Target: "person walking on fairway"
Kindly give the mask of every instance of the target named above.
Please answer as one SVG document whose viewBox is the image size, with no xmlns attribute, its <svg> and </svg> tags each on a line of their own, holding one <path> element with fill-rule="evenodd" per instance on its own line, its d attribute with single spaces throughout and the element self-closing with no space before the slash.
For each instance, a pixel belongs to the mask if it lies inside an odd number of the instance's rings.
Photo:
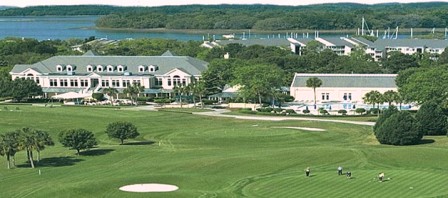
<svg viewBox="0 0 448 198">
<path fill-rule="evenodd" d="M 337 169 L 338 173 L 338 175 L 343 175 L 343 169 L 340 165 Z"/>
<path fill-rule="evenodd" d="M 308 178 L 310 175 L 310 169 L 308 166 L 305 170 L 305 173 Z"/>
<path fill-rule="evenodd" d="M 383 182 L 384 176 L 385 176 L 383 172 L 381 172 L 381 174 L 380 172 L 378 176 L 379 182 Z"/>
</svg>

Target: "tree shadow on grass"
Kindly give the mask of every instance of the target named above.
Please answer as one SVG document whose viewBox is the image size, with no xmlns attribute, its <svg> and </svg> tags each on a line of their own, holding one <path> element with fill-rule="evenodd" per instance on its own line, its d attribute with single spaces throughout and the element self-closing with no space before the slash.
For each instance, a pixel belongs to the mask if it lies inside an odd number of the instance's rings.
<svg viewBox="0 0 448 198">
<path fill-rule="evenodd" d="M 153 141 L 141 141 L 139 142 L 127 142 L 121 145 L 150 145 L 156 143 Z"/>
<path fill-rule="evenodd" d="M 87 156 L 98 156 L 107 154 L 115 150 L 113 149 L 94 149 L 92 150 L 88 150 L 80 152 L 80 155 Z"/>
<path fill-rule="evenodd" d="M 423 139 L 418 143 L 421 144 L 431 144 L 435 142 L 435 140 L 433 139 Z"/>
<path fill-rule="evenodd" d="M 65 156 L 67 157 L 58 157 L 44 158 L 39 161 L 40 162 L 35 161 L 35 166 L 38 167 L 57 167 L 68 166 L 72 166 L 79 162 L 83 161 L 85 160 L 69 156 Z M 23 164 L 17 165 L 18 168 L 29 168 L 31 167 L 29 163 L 27 163 Z"/>
</svg>

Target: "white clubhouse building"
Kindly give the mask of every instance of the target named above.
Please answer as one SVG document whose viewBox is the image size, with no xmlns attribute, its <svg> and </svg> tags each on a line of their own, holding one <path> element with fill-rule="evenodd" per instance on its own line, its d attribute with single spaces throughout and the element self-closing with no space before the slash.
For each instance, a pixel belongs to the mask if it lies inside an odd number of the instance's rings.
<svg viewBox="0 0 448 198">
<path fill-rule="evenodd" d="M 201 77 L 201 73 L 207 69 L 208 63 L 198 59 L 186 56 L 174 56 L 171 52 L 167 51 L 162 56 L 97 56 L 93 53 L 89 52 L 81 56 L 55 56 L 45 60 L 29 65 L 15 65 L 10 73 L 13 80 L 16 78 L 27 78 L 33 80 L 42 87 L 45 94 L 64 93 L 70 92 L 89 93 L 101 92 L 102 88 L 112 87 L 120 91 L 133 84 L 139 84 L 145 88 L 143 93 L 147 94 L 170 93 L 175 86 L 184 86 Z"/>
<path fill-rule="evenodd" d="M 322 81 L 322 85 L 316 89 L 316 98 L 317 106 L 320 107 L 338 109 L 354 109 L 358 107 L 369 107 L 364 103 L 363 98 L 366 93 L 375 90 L 383 93 L 389 90 L 397 91 L 397 87 L 395 83 L 396 74 L 312 74 L 296 73 L 292 82 L 290 90 L 290 95 L 294 97 L 296 102 L 310 105 L 314 104 L 314 89 L 306 86 L 306 82 L 309 78 L 316 77 Z"/>
</svg>

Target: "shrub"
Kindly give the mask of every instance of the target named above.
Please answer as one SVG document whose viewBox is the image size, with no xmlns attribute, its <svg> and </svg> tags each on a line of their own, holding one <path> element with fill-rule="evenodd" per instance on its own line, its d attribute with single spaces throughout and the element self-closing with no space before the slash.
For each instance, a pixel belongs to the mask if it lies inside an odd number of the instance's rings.
<svg viewBox="0 0 448 198">
<path fill-rule="evenodd" d="M 428 101 L 423 104 L 418 111 L 415 116 L 417 121 L 418 121 L 425 135 L 446 135 L 447 133 L 447 118 L 444 113 L 442 109 L 437 103 L 432 101 Z"/>
<path fill-rule="evenodd" d="M 310 110 L 306 109 L 302 111 L 305 115 L 306 114 L 310 113 Z"/>
<path fill-rule="evenodd" d="M 375 108 L 371 108 L 368 113 L 369 114 L 379 114 L 380 110 L 381 109 Z"/>
<path fill-rule="evenodd" d="M 319 112 L 319 113 L 323 115 L 327 115 L 328 113 L 328 111 L 324 109 L 320 109 Z"/>
<path fill-rule="evenodd" d="M 284 111 L 288 114 L 296 114 L 296 112 L 292 109 L 288 109 Z"/>
<path fill-rule="evenodd" d="M 355 109 L 355 112 L 359 114 L 362 114 L 366 112 L 367 111 L 363 108 L 359 108 Z"/>
<path fill-rule="evenodd" d="M 391 106 L 383 112 L 384 113 L 380 115 L 375 124 L 373 128 L 373 129 L 375 132 L 377 128 L 381 125 L 382 125 L 385 120 L 394 114 L 399 112 L 397 108 L 395 106 Z"/>
<path fill-rule="evenodd" d="M 92 94 L 92 98 L 93 98 L 98 101 L 102 101 L 104 98 L 104 94 L 102 93 L 94 93 Z"/>
<path fill-rule="evenodd" d="M 416 119 L 412 117 L 410 113 L 406 111 L 401 111 L 393 114 L 388 118 L 376 129 L 375 134 L 376 138 L 381 144 L 400 145 L 409 145 L 418 144 L 421 140 L 423 136 L 423 133 L 420 128 L 419 124 Z"/>
<path fill-rule="evenodd" d="M 217 103 L 217 101 L 213 100 L 204 99 L 201 101 L 205 104 L 203 105 L 211 105 L 215 103 Z"/>
<path fill-rule="evenodd" d="M 347 111 L 343 109 L 341 110 L 340 111 L 339 109 L 338 114 L 346 115 L 347 113 Z"/>
</svg>

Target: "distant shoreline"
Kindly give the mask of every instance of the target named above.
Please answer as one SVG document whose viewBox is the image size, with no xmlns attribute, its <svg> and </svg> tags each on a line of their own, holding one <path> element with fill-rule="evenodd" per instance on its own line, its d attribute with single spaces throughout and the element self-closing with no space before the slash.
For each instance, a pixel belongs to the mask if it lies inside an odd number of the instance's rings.
<svg viewBox="0 0 448 198">
<path fill-rule="evenodd" d="M 107 28 L 99 27 L 93 26 L 95 27 L 87 27 L 87 29 L 91 29 L 103 31 L 131 32 L 143 32 L 172 33 L 176 33 L 199 34 L 242 34 L 243 32 L 246 34 L 250 33 L 257 34 L 275 34 L 296 33 L 300 34 L 307 33 L 311 36 L 314 35 L 315 30 L 302 29 L 298 30 L 297 29 L 291 30 L 266 30 L 232 29 L 172 29 L 160 28 L 146 29 L 124 28 Z M 344 33 L 356 35 L 358 29 L 344 29 L 342 30 L 316 30 L 320 33 L 330 33 L 339 34 Z M 432 33 L 432 28 L 413 28 L 413 33 Z M 408 33 L 412 32 L 410 28 L 399 29 L 399 34 L 404 32 Z M 445 28 L 435 28 L 435 32 L 444 32 Z M 383 35 L 385 30 L 379 30 L 378 33 L 379 35 Z M 390 32 L 391 34 L 395 32 L 395 29 L 391 29 Z M 375 35 L 377 30 L 374 30 Z"/>
</svg>

